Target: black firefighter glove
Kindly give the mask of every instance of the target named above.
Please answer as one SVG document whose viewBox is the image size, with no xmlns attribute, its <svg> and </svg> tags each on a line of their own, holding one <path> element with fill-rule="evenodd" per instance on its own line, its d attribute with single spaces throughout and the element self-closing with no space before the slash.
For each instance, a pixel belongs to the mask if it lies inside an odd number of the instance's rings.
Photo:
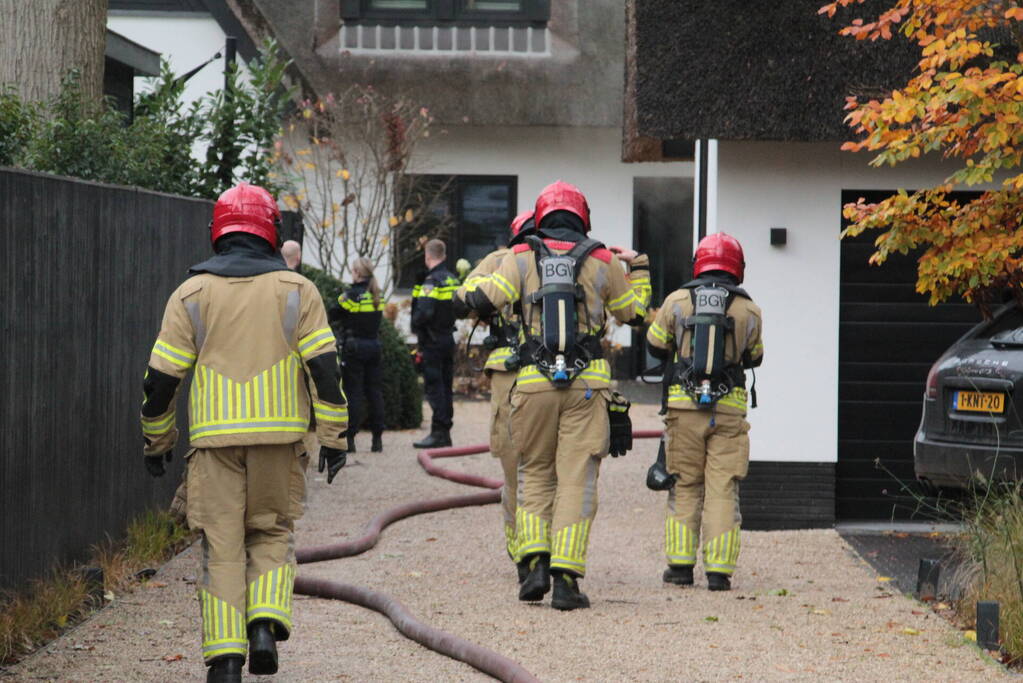
<svg viewBox="0 0 1023 683">
<path fill-rule="evenodd" d="M 162 455 L 148 455 L 144 456 L 144 463 L 147 471 L 153 478 L 163 476 L 166 472 L 164 462 L 170 462 L 174 451 L 168 451 Z"/>
<path fill-rule="evenodd" d="M 612 392 L 608 405 L 610 429 L 610 443 L 609 454 L 613 457 L 624 456 L 633 446 L 632 425 L 629 415 L 630 401 L 617 392 Z"/>
<path fill-rule="evenodd" d="M 323 473 L 326 468 L 327 474 L 327 483 L 331 484 L 338 472 L 342 469 L 346 462 L 347 456 L 346 452 L 333 448 L 325 446 L 321 446 L 318 467 L 318 472 Z"/>
</svg>

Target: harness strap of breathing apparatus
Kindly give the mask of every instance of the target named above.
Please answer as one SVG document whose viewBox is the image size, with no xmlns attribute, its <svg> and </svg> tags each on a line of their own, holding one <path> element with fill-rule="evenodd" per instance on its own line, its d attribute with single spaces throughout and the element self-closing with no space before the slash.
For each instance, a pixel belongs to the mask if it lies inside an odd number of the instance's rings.
<svg viewBox="0 0 1023 683">
<path fill-rule="evenodd" d="M 586 368 L 599 351 L 599 339 L 594 343 L 587 339 L 593 335 L 586 335 L 581 339 L 577 338 L 576 307 L 581 300 L 586 308 L 586 319 L 590 320 L 585 292 L 577 279 L 583 265 L 592 252 L 604 245 L 588 237 L 576 243 L 567 253 L 560 255 L 553 252 L 539 236 L 531 235 L 525 240 L 534 252 L 540 287 L 529 296 L 530 303 L 541 308 L 541 336 L 529 335 L 521 355 L 531 359 L 542 374 L 560 388 L 568 387 L 577 375 Z M 532 325 L 527 321 L 526 329 L 532 330 Z"/>
</svg>

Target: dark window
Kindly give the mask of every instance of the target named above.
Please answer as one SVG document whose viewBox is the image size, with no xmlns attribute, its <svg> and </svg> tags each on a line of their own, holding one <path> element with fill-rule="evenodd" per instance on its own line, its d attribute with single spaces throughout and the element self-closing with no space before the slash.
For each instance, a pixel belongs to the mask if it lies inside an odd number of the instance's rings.
<svg viewBox="0 0 1023 683">
<path fill-rule="evenodd" d="M 550 13 L 550 0 L 341 0 L 341 17 L 348 22 L 363 22 L 375 24 L 444 25 L 449 24 L 472 25 L 525 25 L 544 26 L 548 20 Z"/>
<path fill-rule="evenodd" d="M 426 210 L 432 217 L 421 226 L 422 234 L 436 234 L 447 243 L 447 267 L 453 270 L 458 258 L 465 258 L 474 265 L 490 252 L 507 243 L 509 227 L 517 206 L 517 178 L 513 176 L 458 176 L 421 175 L 413 177 L 421 195 L 433 198 Z M 422 270 L 422 252 L 415 247 L 415 239 L 403 241 L 408 245 L 401 257 L 403 267 L 398 284 L 399 288 L 409 288 L 415 283 L 417 273 Z M 440 189 L 440 193 L 431 192 L 431 188 Z"/>
</svg>

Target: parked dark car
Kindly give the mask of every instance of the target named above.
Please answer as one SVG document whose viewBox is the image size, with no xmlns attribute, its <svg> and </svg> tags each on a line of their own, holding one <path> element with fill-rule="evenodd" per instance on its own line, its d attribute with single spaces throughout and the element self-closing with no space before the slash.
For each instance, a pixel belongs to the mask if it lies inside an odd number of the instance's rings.
<svg viewBox="0 0 1023 683">
<path fill-rule="evenodd" d="M 914 461 L 916 477 L 926 486 L 964 488 L 972 481 L 1014 480 L 1023 474 L 1023 310 L 1013 304 L 1002 307 L 991 320 L 978 324 L 951 346 L 932 367 L 927 378 L 921 423 L 914 441 Z"/>
</svg>

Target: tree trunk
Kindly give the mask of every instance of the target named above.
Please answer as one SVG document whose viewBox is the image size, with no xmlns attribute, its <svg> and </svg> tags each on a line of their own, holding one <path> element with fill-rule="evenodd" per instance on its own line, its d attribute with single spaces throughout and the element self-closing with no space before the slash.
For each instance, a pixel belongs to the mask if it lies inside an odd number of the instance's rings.
<svg viewBox="0 0 1023 683">
<path fill-rule="evenodd" d="M 46 100 L 59 92 L 61 80 L 73 67 L 81 71 L 82 92 L 86 98 L 98 101 L 102 97 L 108 0 L 0 0 L 0 84 L 14 84 L 22 98 L 28 101 Z"/>
</svg>

